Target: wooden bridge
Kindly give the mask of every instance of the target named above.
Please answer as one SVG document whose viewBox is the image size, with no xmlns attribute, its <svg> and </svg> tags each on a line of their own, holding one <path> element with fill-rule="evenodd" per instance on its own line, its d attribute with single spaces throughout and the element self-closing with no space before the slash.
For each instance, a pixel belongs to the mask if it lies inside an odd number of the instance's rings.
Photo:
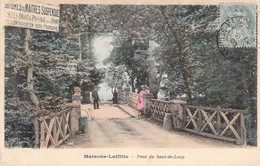
<svg viewBox="0 0 260 166">
<path fill-rule="evenodd" d="M 168 101 L 158 100 L 152 99 L 151 94 L 144 94 L 145 116 L 139 117 L 135 108 L 137 101 L 137 94 L 131 92 L 127 89 L 121 89 L 118 94 L 119 98 L 119 104 L 114 105 L 108 102 L 102 102 L 99 109 L 94 110 L 92 104 L 80 104 L 80 89 L 73 95 L 73 103 L 68 104 L 64 107 L 64 111 L 57 114 L 39 118 L 35 122 L 38 126 L 39 133 L 36 137 L 35 142 L 39 142 L 39 146 L 42 148 L 58 146 L 62 148 L 77 147 L 146 147 L 167 148 L 182 147 L 191 148 L 195 147 L 199 148 L 206 147 L 235 147 L 235 144 L 246 145 L 246 135 L 244 115 L 246 111 L 242 110 L 215 108 L 185 105 L 186 103 L 178 100 Z M 80 132 L 82 124 L 87 125 L 83 133 Z"/>
<path fill-rule="evenodd" d="M 138 112 L 134 109 L 126 105 L 114 105 L 110 103 L 104 103 L 100 105 L 100 109 L 94 110 L 90 104 L 82 105 L 82 116 L 86 115 L 85 109 L 90 111 L 91 118 L 88 122 L 88 132 L 77 136 L 59 147 L 64 148 L 77 148 L 98 147 L 96 148 L 109 147 L 111 148 L 116 147 L 133 147 L 140 148 L 138 147 L 153 148 L 173 148 L 177 147 L 194 148 L 221 147 L 234 147 L 235 145 L 194 135 L 188 133 L 177 131 L 171 131 L 163 129 L 161 123 L 156 120 L 152 118 L 138 117 Z"/>
</svg>

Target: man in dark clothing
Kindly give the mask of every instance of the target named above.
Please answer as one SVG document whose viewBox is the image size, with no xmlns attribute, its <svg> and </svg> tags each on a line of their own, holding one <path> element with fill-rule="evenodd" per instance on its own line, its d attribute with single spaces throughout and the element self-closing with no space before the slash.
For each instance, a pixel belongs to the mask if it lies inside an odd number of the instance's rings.
<svg viewBox="0 0 260 166">
<path fill-rule="evenodd" d="M 94 109 L 99 109 L 99 97 L 97 91 L 94 89 L 93 88 L 92 95 L 93 102 L 94 106 Z"/>
<path fill-rule="evenodd" d="M 116 90 L 114 90 L 113 97 L 112 101 L 113 99 L 113 104 L 117 104 L 117 98 L 118 94 Z"/>
</svg>

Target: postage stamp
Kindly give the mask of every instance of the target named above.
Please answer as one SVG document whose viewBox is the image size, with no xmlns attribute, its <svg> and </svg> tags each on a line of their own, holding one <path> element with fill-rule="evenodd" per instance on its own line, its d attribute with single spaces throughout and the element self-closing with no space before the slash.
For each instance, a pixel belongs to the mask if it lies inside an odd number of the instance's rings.
<svg viewBox="0 0 260 166">
<path fill-rule="evenodd" d="M 255 54 L 251 50 L 256 48 L 256 9 L 257 9 L 255 5 L 220 5 L 220 16 L 221 26 L 218 33 L 218 47 L 222 55 L 232 61 L 237 62 L 245 62 L 251 60 Z"/>
<path fill-rule="evenodd" d="M 254 5 L 221 5 L 220 8 L 221 8 L 220 17 L 221 23 L 222 25 L 220 31 L 220 47 L 256 47 L 256 6 Z"/>
</svg>

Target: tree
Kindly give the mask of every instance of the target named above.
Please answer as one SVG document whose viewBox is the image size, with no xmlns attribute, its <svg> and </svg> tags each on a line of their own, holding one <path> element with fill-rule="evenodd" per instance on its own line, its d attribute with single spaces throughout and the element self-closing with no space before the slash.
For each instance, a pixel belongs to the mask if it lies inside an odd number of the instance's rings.
<svg viewBox="0 0 260 166">
<path fill-rule="evenodd" d="M 157 33 L 155 40 L 160 46 L 158 51 L 161 56 L 162 64 L 168 69 L 164 72 L 169 76 L 163 81 L 167 88 L 163 88 L 169 92 L 171 98 L 174 97 L 181 96 L 185 93 L 187 96 L 187 100 L 190 104 L 192 102 L 192 98 L 194 86 L 194 80 L 200 73 L 196 59 L 196 50 L 193 46 L 193 37 L 202 32 L 202 28 L 207 28 L 208 24 L 216 20 L 217 16 L 213 17 L 210 15 L 203 15 L 204 12 L 208 12 L 207 13 L 216 11 L 215 7 L 201 6 L 158 6 L 155 10 L 159 13 L 156 18 L 158 20 L 158 24 L 154 24 L 153 28 L 154 28 Z M 209 33 L 213 33 L 210 30 Z M 201 42 L 198 39 L 197 42 Z"/>
<path fill-rule="evenodd" d="M 188 97 L 188 102 L 193 102 L 193 104 L 208 106 L 233 108 L 242 109 L 248 109 L 250 113 L 246 117 L 248 124 L 250 142 L 255 145 L 255 134 L 252 128 L 256 128 L 256 121 L 255 117 L 256 113 L 256 75 L 256 49 L 241 49 L 247 54 L 251 54 L 255 56 L 246 63 L 234 63 L 224 58 L 218 49 L 216 40 L 217 32 L 220 26 L 217 21 L 219 10 L 217 6 L 167 6 L 160 7 L 159 5 L 158 10 L 162 14 L 157 16 L 160 24 L 155 24 L 154 28 L 158 33 L 156 42 L 160 45 L 156 51 L 160 56 L 159 60 L 166 69 L 166 77 L 163 77 L 164 90 L 172 97 L 180 97 L 185 93 Z"/>
<path fill-rule="evenodd" d="M 147 65 L 146 61 L 148 56 L 145 50 L 146 50 L 145 46 L 141 43 L 134 41 L 131 40 L 133 39 L 129 39 L 125 41 L 124 41 L 120 47 L 115 47 L 112 51 L 110 55 L 106 60 L 105 58 L 104 64 L 112 63 L 113 65 L 118 66 L 123 66 L 125 70 L 126 73 L 128 74 L 132 91 L 135 92 L 136 87 L 139 87 L 147 82 Z"/>
<path fill-rule="evenodd" d="M 116 39 L 114 42 L 114 46 L 119 46 L 127 40 L 138 41 L 144 45 L 143 50 L 141 50 L 141 54 L 145 54 L 146 58 L 145 67 L 146 73 L 142 76 L 140 75 L 137 80 L 136 84 L 139 92 L 141 90 L 140 86 L 143 84 L 149 84 L 149 90 L 153 93 L 155 98 L 157 98 L 157 94 L 159 90 L 160 80 L 160 76 L 163 74 L 158 75 L 158 71 L 153 64 L 153 58 L 149 51 L 149 43 L 154 39 L 155 33 L 154 29 L 152 28 L 152 24 L 154 24 L 156 20 L 153 18 L 156 18 L 156 13 L 153 12 L 155 7 L 153 6 L 134 6 L 116 5 L 111 7 L 111 17 L 113 21 L 111 21 L 114 28 L 117 33 L 115 33 Z M 133 88 L 133 80 L 135 80 L 132 75 L 130 80 L 132 79 L 131 83 Z M 150 61 L 147 63 L 147 59 Z"/>
<path fill-rule="evenodd" d="M 125 70 L 124 66 L 109 66 L 107 69 L 106 76 L 105 80 L 107 84 L 111 89 L 111 93 L 113 94 L 115 90 L 116 91 L 117 90 L 118 86 L 122 86 L 126 83 L 125 81 L 126 79 Z"/>
<path fill-rule="evenodd" d="M 27 29 L 24 30 L 25 33 L 23 45 L 23 49 L 20 49 L 19 52 L 7 51 L 7 53 L 11 53 L 12 55 L 5 54 L 7 55 L 5 56 L 9 56 L 13 57 L 13 61 L 8 61 L 12 58 L 6 60 L 6 65 L 10 72 L 10 68 L 15 74 L 22 73 L 22 71 L 25 76 L 26 74 L 26 89 L 29 94 L 29 97 L 32 103 L 38 108 L 39 103 L 38 98 L 35 93 L 34 82 L 35 82 L 34 73 L 41 74 L 56 63 L 56 59 L 55 58 L 52 54 L 44 52 L 40 52 L 32 50 L 31 46 L 32 38 L 31 34 L 31 30 Z M 10 48 L 5 48 L 8 49 L 12 49 Z M 17 50 L 19 49 L 14 49 Z"/>
<path fill-rule="evenodd" d="M 102 82 L 102 78 L 104 77 L 104 72 L 96 67 L 96 63 L 97 63 L 92 51 L 93 45 L 93 38 L 100 33 L 105 33 L 103 32 L 109 31 L 108 25 L 110 25 L 108 19 L 106 19 L 108 15 L 108 7 L 101 5 L 61 5 L 61 32 L 66 39 L 72 40 L 78 44 L 78 64 L 82 66 L 79 67 L 77 72 L 80 73 L 77 78 L 77 84 L 82 86 L 83 90 L 88 90 L 94 88 L 90 85 L 94 84 L 96 85 Z M 77 39 L 77 41 L 74 40 Z"/>
<path fill-rule="evenodd" d="M 18 97 L 22 100 L 28 97 L 24 93 L 30 91 L 31 97 L 34 97 L 36 105 L 38 99 L 49 95 L 54 95 L 68 97 L 69 95 L 69 87 L 76 78 L 77 76 L 77 72 L 72 73 L 81 65 L 71 65 L 77 52 L 74 46 L 67 42 L 57 33 L 34 30 L 30 30 L 31 40 L 28 51 L 26 55 L 24 43 L 20 41 L 25 41 L 26 33 L 23 33 L 27 30 L 21 28 L 7 27 L 6 30 L 6 46 L 6 75 L 8 78 L 6 81 L 6 95 L 13 97 Z M 19 84 L 10 81 L 19 78 Z M 16 87 L 13 91 L 11 87 Z M 14 38 L 18 38 L 18 40 L 14 40 Z M 27 81 L 23 78 L 27 78 Z M 28 48 L 28 43 L 26 47 Z"/>
</svg>

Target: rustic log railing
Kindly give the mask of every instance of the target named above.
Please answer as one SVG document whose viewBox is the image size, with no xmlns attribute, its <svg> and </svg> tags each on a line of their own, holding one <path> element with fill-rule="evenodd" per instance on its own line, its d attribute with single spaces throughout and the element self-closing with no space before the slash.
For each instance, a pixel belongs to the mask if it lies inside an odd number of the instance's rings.
<svg viewBox="0 0 260 166">
<path fill-rule="evenodd" d="M 66 108 L 66 109 L 58 113 L 56 113 L 46 116 L 38 118 L 37 118 L 39 126 L 39 133 L 38 137 L 40 138 L 40 148 L 43 148 L 54 147 L 58 146 L 71 136 L 71 129 L 70 120 L 71 112 L 72 108 Z"/>
<path fill-rule="evenodd" d="M 165 113 L 169 113 L 170 109 L 170 105 L 171 106 L 169 101 L 158 100 L 154 99 L 150 99 L 151 105 L 150 109 L 151 117 L 159 121 L 163 121 L 165 114 Z"/>
<path fill-rule="evenodd" d="M 186 105 L 186 102 L 178 100 L 165 101 L 163 100 L 153 99 L 149 96 L 144 97 L 144 106 L 146 111 L 152 118 L 164 123 L 166 113 L 171 113 L 173 126 L 173 129 L 178 130 L 182 130 L 197 134 L 208 137 L 236 143 L 242 145 L 246 145 L 246 134 L 245 121 L 244 114 L 248 111 L 244 110 L 230 109 L 217 108 L 205 107 Z M 121 89 L 119 92 L 119 99 L 123 104 L 129 103 L 130 106 L 135 108 L 137 103 L 138 98 L 138 94 L 125 89 Z"/>
<path fill-rule="evenodd" d="M 34 126 L 35 134 L 34 147 L 37 148 L 45 148 L 54 147 L 58 146 L 66 140 L 71 137 L 73 138 L 79 131 L 80 122 L 81 118 L 81 110 L 80 106 L 82 98 L 81 95 L 81 91 L 79 87 L 74 87 L 74 93 L 72 97 L 72 103 L 67 103 L 61 106 L 62 111 L 41 117 L 35 117 L 34 120 Z"/>
<path fill-rule="evenodd" d="M 129 104 L 131 107 L 136 108 L 138 99 L 138 94 L 133 92 L 129 92 Z"/>
<path fill-rule="evenodd" d="M 246 132 L 244 115 L 246 112 L 246 110 L 227 109 L 219 108 L 202 107 L 196 106 L 184 105 L 184 123 L 183 130 L 204 136 L 219 139 L 236 143 L 242 145 L 246 145 Z"/>
</svg>

